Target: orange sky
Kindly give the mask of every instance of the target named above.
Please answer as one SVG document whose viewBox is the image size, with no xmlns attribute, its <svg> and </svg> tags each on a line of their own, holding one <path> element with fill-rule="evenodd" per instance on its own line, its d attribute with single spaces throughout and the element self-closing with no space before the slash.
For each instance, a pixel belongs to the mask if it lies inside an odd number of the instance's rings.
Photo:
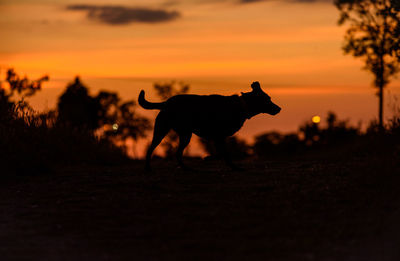
<svg viewBox="0 0 400 261">
<path fill-rule="evenodd" d="M 234 76 L 254 77 L 288 75 L 312 75 L 321 81 L 320 72 L 345 72 L 350 64 L 355 65 L 353 61 L 342 57 L 340 47 L 343 30 L 336 25 L 337 13 L 333 5 L 320 0 L 322 3 L 295 4 L 290 1 L 269 1 L 246 4 L 237 4 L 238 1 L 178 1 L 166 7 L 165 1 L 94 1 L 82 0 L 77 3 L 91 4 L 92 8 L 105 4 L 120 5 L 126 7 L 142 7 L 180 12 L 181 16 L 173 20 L 150 24 L 142 22 L 135 22 L 118 25 L 112 25 L 86 17 L 88 10 L 66 10 L 67 6 L 77 1 L 57 1 L 57 5 L 49 1 L 12 0 L 0 5 L 1 19 L 0 17 L 2 39 L 12 39 L 2 43 L 0 57 L 3 65 L 12 65 L 21 70 L 32 73 L 48 73 L 53 77 L 66 77 L 77 73 L 90 77 L 147 77 Z"/>
<path fill-rule="evenodd" d="M 285 131 L 295 130 L 300 123 L 316 114 L 325 115 L 328 110 L 337 111 L 340 118 L 351 118 L 354 123 L 360 121 L 366 122 L 376 117 L 377 101 L 374 95 L 375 91 L 371 86 L 372 76 L 361 70 L 362 62 L 350 56 L 344 56 L 341 47 L 345 28 L 337 26 L 338 12 L 329 0 L 306 1 L 302 0 L 269 0 L 252 2 L 243 0 L 148 0 L 144 1 L 132 0 L 102 1 L 96 0 L 0 0 L 0 67 L 3 73 L 6 67 L 14 67 L 16 71 L 34 78 L 47 73 L 51 79 L 40 93 L 31 100 L 36 109 L 51 108 L 56 104 L 56 99 L 69 80 L 79 73 L 94 93 L 100 89 L 116 90 L 126 99 L 134 99 L 141 88 L 147 89 L 150 98 L 155 99 L 152 92 L 152 82 L 174 79 L 182 80 L 191 85 L 191 93 L 211 93 L 231 94 L 248 90 L 250 82 L 258 80 L 275 101 L 283 107 L 282 113 L 275 117 L 259 116 L 247 124 L 240 134 L 247 137 L 274 129 Z M 396 80 L 389 85 L 390 97 L 400 95 L 400 81 Z M 388 98 L 385 111 L 390 115 Z"/>
</svg>

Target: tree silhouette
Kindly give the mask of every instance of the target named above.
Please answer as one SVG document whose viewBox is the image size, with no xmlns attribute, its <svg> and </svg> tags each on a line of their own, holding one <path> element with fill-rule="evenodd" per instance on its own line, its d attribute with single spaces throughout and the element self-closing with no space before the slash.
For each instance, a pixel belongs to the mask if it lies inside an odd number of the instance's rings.
<svg viewBox="0 0 400 261">
<path fill-rule="evenodd" d="M 49 80 L 49 78 L 47 75 L 43 76 L 36 80 L 29 80 L 26 76 L 20 77 L 13 68 L 7 69 L 5 82 L 7 83 L 9 88 L 5 88 L 2 82 L 0 82 L 0 118 L 4 119 L 10 116 L 11 111 L 17 104 L 21 107 L 29 107 L 28 103 L 24 102 L 24 98 L 31 96 L 41 89 L 42 83 Z M 18 103 L 12 99 L 16 94 L 22 97 Z"/>
<path fill-rule="evenodd" d="M 190 85 L 180 82 L 170 81 L 172 82 L 159 83 L 155 83 L 153 87 L 155 88 L 156 94 L 160 99 L 165 100 L 175 95 L 188 93 L 190 89 Z M 161 145 L 164 149 L 166 157 L 170 158 L 174 157 L 175 153 L 175 148 L 177 147 L 178 139 L 178 135 L 174 132 L 170 132 L 164 139 Z"/>
<path fill-rule="evenodd" d="M 339 24 L 349 23 L 349 27 L 346 32 L 343 49 L 346 54 L 351 54 L 356 57 L 362 57 L 365 62 L 364 70 L 365 69 L 374 75 L 374 86 L 378 88 L 379 106 L 379 125 L 382 130 L 383 126 L 383 112 L 384 90 L 390 80 L 399 70 L 400 46 L 400 6 L 398 0 L 335 0 L 335 5 L 340 11 L 340 15 Z"/>
<path fill-rule="evenodd" d="M 124 146 L 127 139 L 131 139 L 135 141 L 139 138 L 144 137 L 145 133 L 150 127 L 149 120 L 139 115 L 135 111 L 136 103 L 133 101 L 122 102 L 118 94 L 114 92 L 100 91 L 97 96 L 90 96 L 88 89 L 77 76 L 74 81 L 68 85 L 64 93 L 59 97 L 58 106 L 58 123 L 66 125 L 75 129 L 92 132 L 97 131 L 103 137 L 109 140 Z"/>
<path fill-rule="evenodd" d="M 49 77 L 46 75 L 36 80 L 29 80 L 26 76 L 22 78 L 21 78 L 12 68 L 7 70 L 7 74 L 6 83 L 7 81 L 10 87 L 10 94 L 11 96 L 16 92 L 24 97 L 32 96 L 36 91 L 40 90 L 43 82 L 49 80 Z"/>
<path fill-rule="evenodd" d="M 133 101 L 122 102 L 118 94 L 113 92 L 101 91 L 95 98 L 100 105 L 100 109 L 98 113 L 99 119 L 99 126 L 101 126 L 103 130 L 103 136 L 108 139 L 114 142 L 119 142 L 124 143 L 127 139 L 131 139 L 135 141 L 140 138 L 145 137 L 145 132 L 150 129 L 150 123 L 148 119 L 139 115 L 135 111 L 136 103 Z"/>
<path fill-rule="evenodd" d="M 164 100 L 165 100 L 173 96 L 180 94 L 186 94 L 190 90 L 190 86 L 189 85 L 182 82 L 176 83 L 178 82 L 172 81 L 171 82 L 161 83 L 155 83 L 154 86 L 155 91 L 156 89 L 157 96 Z"/>
<path fill-rule="evenodd" d="M 99 112 L 101 109 L 99 102 L 94 98 L 90 96 L 88 92 L 88 88 L 83 84 L 78 76 L 77 76 L 73 82 L 67 85 L 65 92 L 59 97 L 59 100 L 57 105 L 58 109 L 58 122 L 78 130 L 87 130 L 92 131 L 100 127 L 100 117 Z"/>
</svg>

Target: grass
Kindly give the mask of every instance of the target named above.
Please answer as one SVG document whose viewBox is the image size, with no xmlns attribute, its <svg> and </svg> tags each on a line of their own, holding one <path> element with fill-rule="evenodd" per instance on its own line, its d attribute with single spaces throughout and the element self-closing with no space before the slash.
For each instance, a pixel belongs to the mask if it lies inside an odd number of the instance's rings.
<svg viewBox="0 0 400 261">
<path fill-rule="evenodd" d="M 88 131 L 73 129 L 66 126 L 57 125 L 55 116 L 51 114 L 37 114 L 31 111 L 27 111 L 23 108 L 13 107 L 13 111 L 8 114 L 6 119 L 0 120 L 0 166 L 2 166 L 2 174 L 16 175 L 35 175 L 52 172 L 55 165 L 84 164 L 116 164 L 129 160 L 122 151 L 109 142 L 98 138 Z"/>
<path fill-rule="evenodd" d="M 197 171 L 186 171 L 176 168 L 175 162 L 159 159 L 153 160 L 154 172 L 144 173 L 144 162 L 129 160 L 118 149 L 88 133 L 59 126 L 51 122 L 52 117 L 24 114 L 7 121 L 0 121 L 0 164 L 2 172 L 0 176 L 0 204 L 2 211 L 0 218 L 0 251 L 2 260 L 276 260 L 399 260 L 400 228 L 398 221 L 400 217 L 400 154 L 398 124 L 383 134 L 371 133 L 337 146 L 325 146 L 289 157 L 277 154 L 272 158 L 250 158 L 240 164 L 247 169 L 242 172 L 231 172 L 219 161 L 204 161 L 200 159 L 186 159 L 188 166 L 194 167 Z"/>
<path fill-rule="evenodd" d="M 274 160 L 276 161 L 254 160 L 241 163 L 249 169 L 244 172 L 231 172 L 216 162 L 204 162 L 198 159 L 189 160 L 188 164 L 199 169 L 190 173 L 176 168 L 173 162 L 155 159 L 155 173 L 143 173 L 143 162 L 137 161 L 118 166 L 75 166 L 59 168 L 53 175 L 18 178 L 2 183 L 0 204 L 5 214 L 1 216 L 2 229 L 0 250 L 3 260 L 23 259 L 70 260 L 229 260 L 397 260 L 399 252 L 395 244 L 399 243 L 399 192 L 397 186 L 400 180 L 398 158 L 360 158 Z"/>
</svg>

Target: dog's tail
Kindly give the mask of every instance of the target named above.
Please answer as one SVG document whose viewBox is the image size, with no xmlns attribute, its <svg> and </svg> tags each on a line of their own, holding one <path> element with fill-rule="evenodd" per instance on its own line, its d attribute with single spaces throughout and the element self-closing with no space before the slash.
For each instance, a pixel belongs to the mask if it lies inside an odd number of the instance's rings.
<svg viewBox="0 0 400 261">
<path fill-rule="evenodd" d="M 157 103 L 150 102 L 146 100 L 145 99 L 145 94 L 144 90 L 141 90 L 141 91 L 138 98 L 139 105 L 145 109 L 158 109 L 160 110 L 164 108 L 165 102 Z"/>
</svg>

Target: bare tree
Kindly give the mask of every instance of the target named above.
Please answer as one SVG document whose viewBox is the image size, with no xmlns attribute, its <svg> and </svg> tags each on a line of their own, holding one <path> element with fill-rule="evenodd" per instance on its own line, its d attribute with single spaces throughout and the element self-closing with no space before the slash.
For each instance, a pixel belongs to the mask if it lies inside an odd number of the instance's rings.
<svg viewBox="0 0 400 261">
<path fill-rule="evenodd" d="M 379 126 L 383 129 L 383 113 L 384 89 L 387 85 L 392 77 L 399 71 L 400 45 L 400 9 L 399 0 L 335 0 L 335 5 L 340 11 L 339 25 L 347 23 L 350 25 L 346 32 L 343 49 L 346 54 L 352 54 L 353 56 L 363 58 L 365 62 L 364 69 L 370 72 L 374 75 L 374 86 L 378 88 L 379 106 Z"/>
</svg>

